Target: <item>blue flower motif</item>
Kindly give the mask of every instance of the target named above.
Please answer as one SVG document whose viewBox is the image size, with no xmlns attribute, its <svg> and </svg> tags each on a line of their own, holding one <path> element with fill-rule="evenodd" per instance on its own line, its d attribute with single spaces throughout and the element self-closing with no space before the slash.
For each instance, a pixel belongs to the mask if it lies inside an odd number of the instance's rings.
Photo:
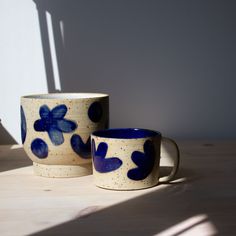
<svg viewBox="0 0 236 236">
<path fill-rule="evenodd" d="M 45 105 L 41 106 L 39 112 L 41 119 L 35 121 L 34 125 L 34 129 L 39 132 L 48 132 L 49 137 L 53 144 L 55 145 L 59 145 L 63 143 L 64 142 L 64 138 L 62 133 L 69 133 L 75 130 L 77 127 L 76 123 L 73 121 L 65 119 L 64 118 L 67 112 L 67 108 L 66 105 L 62 104 L 55 107 L 50 111 L 50 110 L 47 105 Z"/>
<path fill-rule="evenodd" d="M 90 138 L 88 138 L 86 143 L 84 143 L 82 139 L 79 135 L 75 134 L 73 136 L 72 134 L 71 140 L 71 144 L 72 148 L 76 154 L 77 153 L 81 158 L 87 159 L 91 157 L 91 145 L 90 136 L 88 137 Z"/>
<path fill-rule="evenodd" d="M 96 149 L 94 140 L 92 140 L 92 153 L 94 168 L 95 168 L 97 172 L 104 173 L 110 172 L 115 170 L 119 169 L 122 164 L 122 160 L 116 157 L 111 157 L 105 158 L 107 153 L 108 147 L 107 143 L 103 142 L 99 143 L 99 144 L 96 151 Z"/>
<path fill-rule="evenodd" d="M 22 144 L 24 144 L 26 138 L 27 130 L 26 120 L 24 111 L 22 105 L 21 107 L 21 112 L 20 110 L 21 114 L 21 136 Z"/>
<path fill-rule="evenodd" d="M 142 180 L 146 178 L 151 172 L 154 166 L 156 153 L 155 150 L 155 148 L 153 142 L 149 140 L 147 140 L 144 144 L 144 153 L 143 153 L 139 151 L 134 151 L 131 156 L 132 161 L 137 165 L 137 168 L 136 168 L 129 170 L 127 175 L 128 177 L 129 178 L 133 180 Z"/>
</svg>

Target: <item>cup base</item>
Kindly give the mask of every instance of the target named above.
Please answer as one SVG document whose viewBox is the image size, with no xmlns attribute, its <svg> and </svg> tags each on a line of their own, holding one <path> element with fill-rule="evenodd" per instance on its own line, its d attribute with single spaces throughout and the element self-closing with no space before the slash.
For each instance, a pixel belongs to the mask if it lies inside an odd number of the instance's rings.
<svg viewBox="0 0 236 236">
<path fill-rule="evenodd" d="M 49 165 L 41 164 L 33 162 L 33 166 L 34 174 L 40 176 L 52 178 L 62 178 L 79 177 L 89 175 L 93 174 L 92 173 L 92 168 L 91 163 L 80 165 Z"/>
<path fill-rule="evenodd" d="M 134 187 L 133 185 L 133 187 L 127 186 L 123 187 L 125 186 L 121 187 L 113 186 L 114 187 L 110 186 L 97 185 L 95 182 L 95 185 L 99 188 L 108 190 L 119 191 L 132 191 L 146 189 L 154 187 L 158 185 L 158 183 L 152 185 L 144 186 L 138 186 Z"/>
</svg>

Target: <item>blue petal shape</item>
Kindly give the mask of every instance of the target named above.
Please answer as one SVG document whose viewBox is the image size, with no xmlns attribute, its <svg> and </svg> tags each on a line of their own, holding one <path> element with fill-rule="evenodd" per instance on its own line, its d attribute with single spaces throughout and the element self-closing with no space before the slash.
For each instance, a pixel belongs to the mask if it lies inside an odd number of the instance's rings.
<svg viewBox="0 0 236 236">
<path fill-rule="evenodd" d="M 50 111 L 50 110 L 47 105 L 45 105 L 41 106 L 39 111 L 41 119 L 35 121 L 34 124 L 34 129 L 39 132 L 48 132 L 49 137 L 54 145 L 59 145 L 63 143 L 64 142 L 64 138 L 62 133 L 69 133 L 73 131 L 77 128 L 77 124 L 73 121 L 65 119 L 64 118 L 65 115 L 67 111 L 67 109 L 66 105 L 62 104 L 57 106 Z"/>
<path fill-rule="evenodd" d="M 50 139 L 55 146 L 60 145 L 64 142 L 64 138 L 62 132 L 55 128 L 51 127 L 50 128 L 48 131 L 48 132 Z"/>
<path fill-rule="evenodd" d="M 137 168 L 136 168 L 129 170 L 127 175 L 128 177 L 129 178 L 133 180 L 142 180 L 144 179 L 151 173 L 154 166 L 155 160 L 155 156 L 156 156 L 155 152 L 155 148 L 152 142 L 153 141 L 147 140 L 144 144 L 144 153 L 138 151 L 134 151 L 132 154 L 131 158 L 133 162 L 137 165 Z"/>
<path fill-rule="evenodd" d="M 95 122 L 99 122 L 101 120 L 103 113 L 103 111 L 102 106 L 100 102 L 95 102 L 91 104 L 88 110 L 88 115 L 91 121 Z"/>
<path fill-rule="evenodd" d="M 75 130 L 77 126 L 75 122 L 69 120 L 63 119 L 59 120 L 57 120 L 57 125 L 58 129 L 62 131 L 62 132 L 69 133 Z"/>
<path fill-rule="evenodd" d="M 21 134 L 22 144 L 24 144 L 26 138 L 27 130 L 26 120 L 24 111 L 22 105 L 21 108 Z"/>
<path fill-rule="evenodd" d="M 50 110 L 47 105 L 44 105 L 40 107 L 39 113 L 41 118 L 47 118 L 49 116 Z"/>
<path fill-rule="evenodd" d="M 92 140 L 92 151 L 93 161 L 94 167 L 97 172 L 104 173 L 110 172 L 119 169 L 122 164 L 122 160 L 116 157 L 112 157 L 106 158 L 105 157 L 107 153 L 108 147 L 107 143 L 103 142 L 99 143 L 97 150 L 96 149 L 94 140 Z"/>
<path fill-rule="evenodd" d="M 47 127 L 44 120 L 42 119 L 38 120 L 37 119 L 34 123 L 34 129 L 39 132 L 47 131 Z"/>
<path fill-rule="evenodd" d="M 31 149 L 34 155 L 41 159 L 43 159 L 47 157 L 48 155 L 48 146 L 42 139 L 36 138 L 36 140 L 35 138 L 31 144 Z"/>
<path fill-rule="evenodd" d="M 57 106 L 51 110 L 52 116 L 54 119 L 62 119 L 65 115 L 67 113 L 67 109 L 66 105 L 62 104 Z"/>
<path fill-rule="evenodd" d="M 75 134 L 71 137 L 71 144 L 72 148 L 74 151 L 75 152 L 82 158 L 87 159 L 91 157 L 91 146 L 90 137 L 88 138 L 86 143 L 84 143 L 82 139 L 79 135 Z"/>
</svg>

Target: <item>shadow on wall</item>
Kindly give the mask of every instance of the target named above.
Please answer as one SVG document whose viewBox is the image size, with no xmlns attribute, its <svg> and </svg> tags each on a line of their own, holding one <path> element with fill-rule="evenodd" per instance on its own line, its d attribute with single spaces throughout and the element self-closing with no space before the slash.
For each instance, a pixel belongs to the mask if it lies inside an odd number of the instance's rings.
<svg viewBox="0 0 236 236">
<path fill-rule="evenodd" d="M 0 145 L 15 144 L 16 144 L 16 141 L 15 140 L 8 132 L 3 126 L 1 123 L 1 118 L 0 120 Z"/>
<path fill-rule="evenodd" d="M 105 92 L 111 94 L 111 127 L 143 127 L 157 129 L 168 135 L 180 138 L 192 137 L 197 138 L 201 137 L 208 138 L 216 137 L 220 133 L 222 137 L 235 137 L 236 129 L 232 130 L 235 120 L 229 107 L 234 107 L 235 94 L 234 90 L 236 73 L 234 65 L 236 49 L 235 45 L 236 35 L 234 28 L 236 20 L 236 5 L 234 1 L 155 1 L 133 0 L 128 1 L 90 0 L 33 0 L 37 6 L 49 93 L 58 91 L 57 82 L 62 92 Z M 220 95 L 223 85 L 225 93 L 223 99 Z M 55 54 L 52 46 L 55 46 Z M 51 16 L 49 21 L 47 15 Z M 228 117 L 227 122 L 224 117 Z"/>
</svg>

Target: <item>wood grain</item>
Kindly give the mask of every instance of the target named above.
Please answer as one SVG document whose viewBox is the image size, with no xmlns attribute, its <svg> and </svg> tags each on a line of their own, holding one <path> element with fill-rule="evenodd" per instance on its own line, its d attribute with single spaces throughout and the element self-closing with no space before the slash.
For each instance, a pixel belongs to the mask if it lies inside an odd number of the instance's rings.
<svg viewBox="0 0 236 236">
<path fill-rule="evenodd" d="M 204 141 L 179 141 L 181 156 L 181 167 L 178 175 L 174 183 L 160 185 L 150 189 L 133 191 L 115 191 L 105 190 L 95 187 L 91 175 L 78 178 L 62 179 L 46 178 L 33 175 L 31 163 L 20 146 L 0 146 L 0 235 L 84 235 L 96 234 L 111 235 L 236 235 L 236 142 Z"/>
</svg>

